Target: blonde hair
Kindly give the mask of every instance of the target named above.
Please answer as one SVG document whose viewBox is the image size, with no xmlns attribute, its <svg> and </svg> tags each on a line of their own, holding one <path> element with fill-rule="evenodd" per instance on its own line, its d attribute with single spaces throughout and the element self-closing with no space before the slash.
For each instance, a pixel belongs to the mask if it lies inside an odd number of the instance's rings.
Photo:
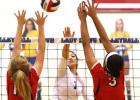
<svg viewBox="0 0 140 100">
<path fill-rule="evenodd" d="M 124 22 L 122 18 L 120 18 L 116 20 L 116 25 L 118 21 L 121 21 L 123 25 L 123 28 L 121 29 L 124 29 Z M 118 31 L 117 26 L 115 27 L 116 29 L 116 33 Z"/>
<path fill-rule="evenodd" d="M 16 94 L 18 94 L 25 100 L 31 100 L 31 87 L 28 81 L 27 77 L 29 74 L 29 66 L 30 66 L 26 58 L 22 56 L 19 56 L 15 57 L 15 58 L 11 60 L 10 69 L 10 74 L 11 78 L 14 82 L 14 89 L 16 89 L 15 92 L 16 90 Z"/>
</svg>

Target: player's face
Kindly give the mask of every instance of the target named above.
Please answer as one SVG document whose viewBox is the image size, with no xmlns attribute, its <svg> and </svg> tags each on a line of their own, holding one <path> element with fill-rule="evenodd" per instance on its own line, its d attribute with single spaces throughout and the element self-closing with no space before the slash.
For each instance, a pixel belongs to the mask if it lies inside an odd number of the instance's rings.
<svg viewBox="0 0 140 100">
<path fill-rule="evenodd" d="M 76 69 L 77 65 L 77 59 L 75 54 L 71 52 L 69 52 L 69 57 L 67 61 L 68 66 L 74 69 Z"/>
<path fill-rule="evenodd" d="M 28 31 L 32 31 L 33 30 L 33 26 L 31 21 L 27 21 L 26 26 L 26 27 Z"/>
<path fill-rule="evenodd" d="M 124 28 L 123 22 L 121 20 L 117 20 L 116 23 L 116 30 L 119 31 L 123 31 L 123 26 Z"/>
</svg>

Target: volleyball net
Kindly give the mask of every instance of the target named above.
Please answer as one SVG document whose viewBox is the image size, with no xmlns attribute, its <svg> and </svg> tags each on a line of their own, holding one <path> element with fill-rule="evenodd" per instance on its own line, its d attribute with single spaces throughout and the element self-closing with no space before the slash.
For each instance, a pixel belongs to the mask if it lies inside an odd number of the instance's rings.
<svg viewBox="0 0 140 100">
<path fill-rule="evenodd" d="M 69 42 L 68 40 L 63 43 L 58 43 L 61 41 L 54 43 L 53 42 L 55 41 L 51 41 L 50 44 L 49 41 L 45 41 L 48 42 L 46 45 L 46 51 L 45 56 L 44 67 L 41 76 L 41 96 L 42 100 L 49 100 L 50 97 L 53 96 L 54 92 L 53 90 L 56 80 L 58 79 L 57 75 L 59 67 L 59 64 L 62 57 L 62 51 L 63 45 L 66 43 L 71 43 L 70 50 L 75 52 L 77 54 L 78 58 L 78 72 L 79 76 L 83 79 L 86 84 L 85 83 L 86 93 L 87 91 L 86 96 L 91 97 L 89 98 L 94 98 L 93 95 L 93 81 L 90 73 L 88 68 L 87 67 L 85 60 L 82 44 L 79 42 L 72 43 L 72 41 Z M 130 41 L 128 41 L 133 43 L 133 48 L 128 50 L 129 55 L 130 71 L 129 75 L 127 76 L 127 80 L 130 80 L 130 87 L 132 100 L 140 100 L 140 74 L 139 76 L 140 69 L 140 65 L 139 67 L 140 61 L 140 47 L 138 41 L 139 40 L 138 38 L 136 43 L 136 41 L 132 41 L 132 39 L 129 39 Z M 8 64 L 10 60 L 10 56 L 12 52 L 13 51 L 10 51 L 12 41 L 8 41 L 5 39 L 0 39 L 1 40 L 0 44 L 2 49 L 0 51 L 0 100 L 7 100 L 6 83 L 6 74 L 8 66 Z M 95 41 L 100 39 L 94 39 L 94 42 L 92 43 L 91 44 L 92 47 L 96 57 L 101 64 L 103 64 L 104 56 L 105 58 L 106 53 L 101 43 Z M 79 96 L 78 100 L 84 100 L 82 94 Z M 125 86 L 125 93 L 127 99 L 126 85 Z M 56 39 L 59 40 L 61 39 Z M 134 40 L 136 40 L 136 39 L 133 39 Z M 3 45 L 3 49 L 2 47 Z"/>
</svg>

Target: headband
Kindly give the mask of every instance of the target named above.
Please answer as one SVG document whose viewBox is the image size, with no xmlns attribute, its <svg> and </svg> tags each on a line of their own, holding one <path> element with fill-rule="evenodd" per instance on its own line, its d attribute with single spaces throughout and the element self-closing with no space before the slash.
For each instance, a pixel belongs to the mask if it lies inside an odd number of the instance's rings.
<svg viewBox="0 0 140 100">
<path fill-rule="evenodd" d="M 107 64 L 108 58 L 114 55 L 120 55 L 116 52 L 111 52 L 108 54 L 107 55 L 105 59 L 105 64 Z"/>
</svg>

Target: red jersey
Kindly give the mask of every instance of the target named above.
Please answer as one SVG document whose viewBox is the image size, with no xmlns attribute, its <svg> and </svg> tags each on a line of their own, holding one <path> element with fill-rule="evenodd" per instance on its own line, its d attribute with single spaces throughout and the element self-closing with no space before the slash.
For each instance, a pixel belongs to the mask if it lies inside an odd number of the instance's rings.
<svg viewBox="0 0 140 100">
<path fill-rule="evenodd" d="M 120 77 L 117 78 L 107 75 L 104 69 L 101 65 L 101 64 L 97 62 L 90 71 L 93 79 L 94 85 L 94 96 L 95 100 L 125 100 L 124 89 L 124 72 L 122 71 L 121 70 Z"/>
<path fill-rule="evenodd" d="M 33 68 L 31 68 L 28 78 L 28 80 L 30 84 L 32 91 L 32 100 L 36 100 L 36 96 L 38 83 L 39 77 L 35 69 Z M 23 100 L 21 96 L 17 95 L 14 95 L 14 84 L 12 80 L 10 78 L 10 72 L 8 69 L 7 74 L 7 88 L 8 100 Z"/>
</svg>

